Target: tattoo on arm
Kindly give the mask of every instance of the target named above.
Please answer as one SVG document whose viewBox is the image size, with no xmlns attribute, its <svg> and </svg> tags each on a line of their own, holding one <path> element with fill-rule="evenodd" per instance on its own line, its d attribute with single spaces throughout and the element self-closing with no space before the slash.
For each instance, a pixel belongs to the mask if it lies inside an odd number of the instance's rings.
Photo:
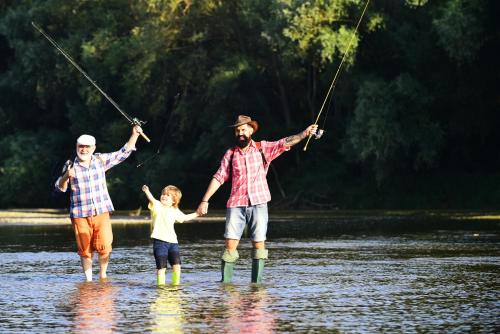
<svg viewBox="0 0 500 334">
<path fill-rule="evenodd" d="M 285 144 L 289 146 L 292 146 L 298 143 L 306 137 L 302 134 L 304 133 L 302 131 L 301 133 L 287 137 L 285 140 Z"/>
</svg>

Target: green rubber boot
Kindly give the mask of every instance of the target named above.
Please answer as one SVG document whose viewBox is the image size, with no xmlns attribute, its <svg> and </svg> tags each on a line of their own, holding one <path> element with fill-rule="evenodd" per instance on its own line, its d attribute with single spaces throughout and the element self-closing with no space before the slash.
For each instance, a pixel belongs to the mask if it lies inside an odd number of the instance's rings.
<svg viewBox="0 0 500 334">
<path fill-rule="evenodd" d="M 252 263 L 251 282 L 254 283 L 261 283 L 263 274 L 265 261 L 268 257 L 268 250 L 266 249 L 253 249 L 252 252 Z"/>
<path fill-rule="evenodd" d="M 233 251 L 225 250 L 222 255 L 221 270 L 222 277 L 221 282 L 225 283 L 229 283 L 232 282 L 235 263 L 238 260 L 239 256 L 237 249 Z"/>
<path fill-rule="evenodd" d="M 182 273 L 178 272 L 173 271 L 172 274 L 172 285 L 179 285 L 180 283 L 180 278 L 181 274 Z"/>
</svg>

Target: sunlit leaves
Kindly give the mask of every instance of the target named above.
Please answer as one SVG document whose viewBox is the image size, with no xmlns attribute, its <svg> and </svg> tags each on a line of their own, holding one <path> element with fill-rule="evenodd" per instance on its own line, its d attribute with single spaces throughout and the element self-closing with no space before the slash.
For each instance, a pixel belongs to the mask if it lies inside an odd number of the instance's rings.
<svg viewBox="0 0 500 334">
<path fill-rule="evenodd" d="M 378 29 L 383 29 L 385 26 L 385 19 L 383 15 L 379 13 L 375 13 L 369 18 L 367 24 L 366 23 L 367 28 L 367 31 L 372 32 Z"/>
<path fill-rule="evenodd" d="M 405 0 L 406 4 L 410 6 L 417 7 L 423 6 L 429 1 L 427 0 Z"/>
<path fill-rule="evenodd" d="M 349 13 L 350 6 L 359 5 L 362 1 L 350 0 L 316 0 L 302 2 L 296 7 L 291 6 L 283 11 L 288 21 L 288 26 L 284 29 L 283 34 L 292 40 L 297 43 L 298 50 L 303 57 L 312 57 L 319 67 L 331 62 L 345 53 L 349 44 L 352 43 L 353 50 L 355 50 L 358 42 L 357 36 L 353 36 L 358 17 Z M 352 52 L 346 59 L 347 63 L 353 63 Z"/>
</svg>

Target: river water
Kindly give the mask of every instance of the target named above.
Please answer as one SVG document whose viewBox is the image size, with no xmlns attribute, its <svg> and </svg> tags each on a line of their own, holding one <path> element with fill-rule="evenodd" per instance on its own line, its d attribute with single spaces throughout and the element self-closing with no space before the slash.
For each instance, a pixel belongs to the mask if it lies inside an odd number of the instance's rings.
<svg viewBox="0 0 500 334">
<path fill-rule="evenodd" d="M 445 332 L 458 333 L 471 332 L 498 333 L 500 326 L 500 237 L 496 231 L 443 231 L 390 235 L 340 235 L 312 236 L 304 232 L 300 238 L 272 238 L 268 243 L 270 258 L 266 264 L 263 285 L 250 284 L 250 249 L 247 240 L 242 241 L 233 284 L 220 284 L 221 227 L 199 223 L 178 229 L 183 263 L 180 286 L 156 287 L 154 259 L 146 225 L 114 225 L 115 240 L 108 281 L 84 283 L 70 226 L 0 226 L 0 333 L 372 333 L 376 332 L 441 333 Z"/>
</svg>

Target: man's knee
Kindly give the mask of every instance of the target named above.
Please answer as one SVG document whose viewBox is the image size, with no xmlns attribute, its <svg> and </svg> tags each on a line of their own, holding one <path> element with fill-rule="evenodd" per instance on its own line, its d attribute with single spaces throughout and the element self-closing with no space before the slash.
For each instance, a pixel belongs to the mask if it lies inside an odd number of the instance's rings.
<svg viewBox="0 0 500 334">
<path fill-rule="evenodd" d="M 93 251 L 91 247 L 82 248 L 78 247 L 78 249 L 77 254 L 82 258 L 89 259 L 91 260 L 93 256 Z"/>
<path fill-rule="evenodd" d="M 239 243 L 239 240 L 237 239 L 231 239 L 227 238 L 225 241 L 225 247 L 226 249 L 231 251 L 236 250 L 237 247 Z"/>
<path fill-rule="evenodd" d="M 107 251 L 103 251 L 98 253 L 99 255 L 99 259 L 101 260 L 105 260 L 110 258 L 111 251 L 105 250 Z"/>
</svg>

